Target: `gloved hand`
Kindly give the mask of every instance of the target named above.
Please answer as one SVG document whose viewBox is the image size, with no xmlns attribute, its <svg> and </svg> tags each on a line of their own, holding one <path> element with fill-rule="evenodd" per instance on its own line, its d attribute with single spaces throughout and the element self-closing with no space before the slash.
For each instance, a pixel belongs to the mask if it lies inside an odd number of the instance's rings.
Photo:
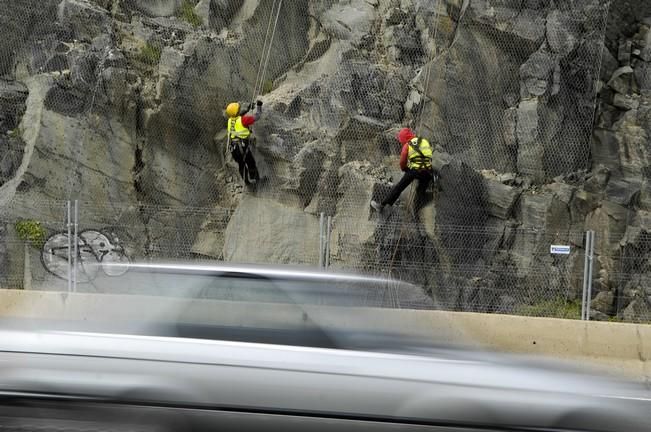
<svg viewBox="0 0 651 432">
<path fill-rule="evenodd" d="M 263 103 L 261 100 L 257 100 L 256 103 L 257 106 L 260 107 L 264 104 Z"/>
</svg>

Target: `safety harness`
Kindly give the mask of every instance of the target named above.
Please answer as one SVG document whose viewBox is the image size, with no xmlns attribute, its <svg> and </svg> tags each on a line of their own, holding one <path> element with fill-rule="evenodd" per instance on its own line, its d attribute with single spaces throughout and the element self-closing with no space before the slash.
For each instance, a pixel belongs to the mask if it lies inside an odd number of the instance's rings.
<svg viewBox="0 0 651 432">
<path fill-rule="evenodd" d="M 227 146 L 229 151 L 232 152 L 238 147 L 243 156 L 249 150 L 249 142 L 251 134 L 250 130 L 242 125 L 241 120 L 241 116 L 228 119 L 228 137 Z"/>
<path fill-rule="evenodd" d="M 419 155 L 415 156 L 410 156 L 408 159 L 410 168 L 422 170 L 423 169 L 432 169 L 431 156 L 426 156 L 420 148 L 423 139 L 419 137 L 415 143 L 413 139 L 407 144 Z"/>
<path fill-rule="evenodd" d="M 246 139 L 250 136 L 251 132 L 249 128 L 245 127 L 242 123 L 242 118 L 243 117 L 239 116 L 234 118 L 230 118 L 228 121 L 228 129 L 229 135 L 231 139 Z"/>
</svg>

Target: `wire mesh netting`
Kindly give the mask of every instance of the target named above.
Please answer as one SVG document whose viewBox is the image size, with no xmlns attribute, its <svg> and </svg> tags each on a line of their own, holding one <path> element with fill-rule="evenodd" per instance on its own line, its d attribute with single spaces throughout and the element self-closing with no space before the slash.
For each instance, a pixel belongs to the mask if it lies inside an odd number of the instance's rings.
<svg viewBox="0 0 651 432">
<path fill-rule="evenodd" d="M 582 288 L 584 256 L 581 243 L 573 246 L 569 255 L 551 257 L 548 248 L 566 235 L 555 235 L 531 229 L 515 228 L 481 228 L 400 223 L 387 223 L 366 239 L 350 234 L 356 231 L 355 221 L 336 218 L 334 225 L 331 263 L 334 268 L 362 270 L 371 274 L 414 282 L 427 288 L 440 308 L 449 310 L 579 318 L 580 298 Z M 575 233 L 579 240 L 583 233 Z"/>
<path fill-rule="evenodd" d="M 649 255 L 651 244 L 651 236 L 647 228 L 636 226 L 628 226 L 624 235 L 611 233 L 596 238 L 596 268 L 594 272 L 593 297 L 593 306 L 603 312 L 596 312 L 597 318 L 608 319 L 612 321 L 642 322 L 648 323 L 651 317 L 650 286 L 651 269 Z"/>
<path fill-rule="evenodd" d="M 220 260 L 265 264 L 316 265 L 327 260 L 331 268 L 391 277 L 423 286 L 444 309 L 577 318 L 583 279 L 585 222 L 595 207 L 576 205 L 592 165 L 591 136 L 602 72 L 602 57 L 611 2 L 592 0 L 569 2 L 404 1 L 340 2 L 311 0 L 114 2 L 105 0 L 15 0 L 2 18 L 6 36 L 0 44 L 2 161 L 0 203 L 6 208 L 2 235 L 8 271 L 2 273 L 3 287 L 28 287 L 20 263 L 38 247 L 24 248 L 15 225 L 20 221 L 40 222 L 47 234 L 43 247 L 54 256 L 40 272 L 57 277 L 57 284 L 32 276 L 32 288 L 67 289 L 68 248 L 76 244 L 80 285 L 93 278 L 83 262 L 99 263 L 91 272 L 102 271 L 101 261 Z M 606 317 L 643 321 L 650 299 L 643 294 L 650 250 L 629 241 L 636 233 L 608 234 L 608 245 L 624 242 L 619 251 L 598 251 L 599 259 L 608 261 L 609 278 L 595 275 L 595 296 L 616 298 Z M 407 125 L 436 146 L 433 163 L 441 179 L 424 193 L 408 188 L 394 207 L 381 216 L 368 207 L 371 199 L 382 201 L 399 178 L 397 130 Z M 227 144 L 225 107 L 236 100 L 243 108 L 259 99 L 264 102 L 261 117 L 255 121 L 250 148 L 261 178 L 255 185 L 246 185 Z M 78 200 L 77 239 L 71 239 L 65 218 L 67 201 Z M 321 215 L 333 217 L 328 255 L 324 258 Z M 569 256 L 550 255 L 551 244 L 571 245 Z"/>
<path fill-rule="evenodd" d="M 556 176 L 589 167 L 590 135 L 595 109 L 596 84 L 599 78 L 604 32 L 610 2 L 584 2 L 562 2 L 557 10 L 539 9 L 512 9 L 495 7 L 487 3 L 471 2 L 459 11 L 455 31 L 435 55 L 425 88 L 432 91 L 426 95 L 432 102 L 426 106 L 422 123 L 428 135 L 433 137 L 450 153 L 477 169 L 495 169 L 501 172 L 518 172 L 542 182 Z"/>
<path fill-rule="evenodd" d="M 66 264 L 58 273 L 50 270 L 46 264 L 53 258 L 60 256 L 68 263 L 68 253 L 69 249 L 68 236 L 68 208 L 69 202 L 52 200 L 35 203 L 15 200 L 11 206 L 4 207 L 0 213 L 0 220 L 2 224 L 2 233 L 4 237 L 0 253 L 3 270 L 0 274 L 0 287 L 6 289 L 46 289 L 54 284 L 62 291 L 68 290 L 67 281 L 69 268 Z M 33 214 L 39 216 L 27 220 L 23 215 L 26 208 L 33 208 Z M 65 241 L 57 242 L 57 235 L 63 236 Z"/>
</svg>

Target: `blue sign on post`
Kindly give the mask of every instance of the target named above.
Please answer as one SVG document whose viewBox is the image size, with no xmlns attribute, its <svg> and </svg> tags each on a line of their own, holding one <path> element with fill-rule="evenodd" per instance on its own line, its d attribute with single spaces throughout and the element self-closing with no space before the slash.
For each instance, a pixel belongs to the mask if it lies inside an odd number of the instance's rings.
<svg viewBox="0 0 651 432">
<path fill-rule="evenodd" d="M 568 245 L 551 245 L 550 248 L 550 253 L 553 254 L 569 255 L 570 253 L 570 246 Z"/>
</svg>

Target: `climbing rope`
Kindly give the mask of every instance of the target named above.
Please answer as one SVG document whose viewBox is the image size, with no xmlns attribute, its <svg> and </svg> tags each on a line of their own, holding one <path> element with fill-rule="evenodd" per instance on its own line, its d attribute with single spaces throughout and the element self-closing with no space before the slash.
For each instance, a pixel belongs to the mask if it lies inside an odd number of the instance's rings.
<svg viewBox="0 0 651 432">
<path fill-rule="evenodd" d="M 397 253 L 404 231 L 404 224 L 401 228 L 398 239 L 395 246 L 391 259 L 389 267 L 389 271 L 388 273 L 390 277 L 392 276 L 393 268 L 393 267 Z"/>
<path fill-rule="evenodd" d="M 283 0 L 274 0 L 271 9 L 261 56 L 257 72 L 253 95 L 251 99 L 254 103 L 257 96 L 263 91 L 267 69 L 270 58 L 281 9 L 282 9 Z"/>
<path fill-rule="evenodd" d="M 430 54 L 427 64 L 427 71 L 425 79 L 425 84 L 423 96 L 423 100 L 419 109 L 418 120 L 417 135 L 420 136 L 422 132 L 423 115 L 425 102 L 429 88 L 429 84 L 432 66 L 436 53 L 436 46 Z M 441 0 L 437 0 L 435 11 L 434 41 L 436 45 L 436 38 L 438 33 L 440 9 Z M 403 225 L 390 262 L 389 271 L 389 275 L 391 275 L 395 259 L 404 231 L 404 225 Z M 416 194 L 416 190 L 413 184 L 410 188 L 410 193 L 408 202 L 413 204 Z M 405 208 L 405 219 L 408 215 L 409 209 Z M 415 220 L 415 214 L 412 214 L 412 215 Z"/>
<path fill-rule="evenodd" d="M 420 136 L 422 133 L 423 115 L 425 104 L 425 100 L 428 96 L 430 76 L 432 67 L 437 50 L 436 44 L 437 46 L 436 40 L 438 33 L 440 12 L 440 8 L 441 0 L 437 0 L 437 4 L 435 10 L 435 18 L 434 35 L 433 39 L 434 43 L 434 47 L 431 51 L 428 61 L 427 68 L 427 72 L 425 78 L 425 84 L 423 96 L 419 110 L 418 119 L 417 135 Z"/>
<path fill-rule="evenodd" d="M 262 66 L 264 59 L 264 51 L 265 53 L 269 35 L 271 30 L 272 22 L 273 11 L 276 5 L 276 0 L 274 0 L 270 14 L 270 17 L 268 21 L 267 27 L 263 44 L 263 54 L 260 58 L 259 66 L 258 67 L 251 100 L 254 101 L 257 95 L 258 88 Z"/>
<path fill-rule="evenodd" d="M 418 116 L 418 126 L 416 130 L 418 137 L 422 134 L 423 115 L 425 102 L 429 89 L 429 84 L 432 66 L 437 53 L 436 44 L 436 39 L 438 34 L 440 11 L 441 0 L 437 0 L 435 11 L 434 41 L 435 46 L 430 55 L 427 62 L 427 69 L 424 88 L 423 99 L 420 106 Z M 395 246 L 389 266 L 389 275 L 391 275 L 398 249 L 404 233 L 404 223 Z M 413 204 L 416 194 L 416 190 L 413 184 L 410 188 L 410 193 L 408 202 Z M 405 213 L 404 217 L 407 218 L 409 209 L 405 208 Z M 413 220 L 417 216 L 412 212 Z"/>
<path fill-rule="evenodd" d="M 280 11 L 282 7 L 283 0 L 279 0 L 279 4 L 276 13 L 274 24 L 268 49 L 267 55 L 262 72 L 260 86 L 260 92 L 262 92 L 266 76 L 267 68 L 270 58 L 274 39 L 277 26 L 279 19 Z"/>
<path fill-rule="evenodd" d="M 405 224 L 403 223 L 401 227 L 400 233 L 393 252 L 391 258 L 389 266 L 389 270 L 388 275 L 391 277 L 395 260 L 404 232 Z M 412 202 L 412 204 L 416 194 L 416 190 L 412 185 L 410 192 L 408 202 Z M 404 210 L 407 211 L 407 209 Z"/>
</svg>

